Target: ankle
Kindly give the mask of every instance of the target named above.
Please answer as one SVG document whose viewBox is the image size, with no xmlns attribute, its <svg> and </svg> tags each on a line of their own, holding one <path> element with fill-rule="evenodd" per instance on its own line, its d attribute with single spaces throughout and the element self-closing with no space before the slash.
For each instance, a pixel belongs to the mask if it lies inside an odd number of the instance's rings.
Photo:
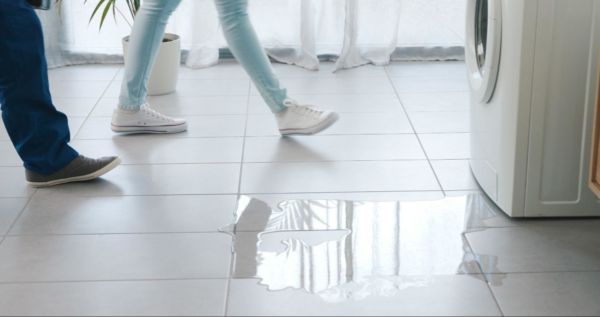
<svg viewBox="0 0 600 317">
<path fill-rule="evenodd" d="M 118 108 L 119 111 L 126 113 L 132 114 L 136 113 L 140 111 L 143 105 L 138 105 L 134 106 L 130 105 L 119 105 Z"/>
</svg>

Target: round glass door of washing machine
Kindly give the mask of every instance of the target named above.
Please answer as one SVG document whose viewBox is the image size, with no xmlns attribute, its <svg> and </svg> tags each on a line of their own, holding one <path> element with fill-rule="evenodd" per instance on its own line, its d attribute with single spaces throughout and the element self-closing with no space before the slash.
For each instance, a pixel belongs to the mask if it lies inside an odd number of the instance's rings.
<svg viewBox="0 0 600 317">
<path fill-rule="evenodd" d="M 487 103 L 492 99 L 496 85 L 500 63 L 502 39 L 502 0 L 468 0 L 467 11 L 467 24 L 466 28 L 467 34 L 466 53 L 465 51 L 470 85 L 472 90 L 481 103 Z"/>
</svg>

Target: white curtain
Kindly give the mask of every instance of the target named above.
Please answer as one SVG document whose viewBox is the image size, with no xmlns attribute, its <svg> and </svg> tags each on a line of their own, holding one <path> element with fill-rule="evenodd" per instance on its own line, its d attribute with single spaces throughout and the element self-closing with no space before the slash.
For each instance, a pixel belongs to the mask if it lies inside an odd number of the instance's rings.
<svg viewBox="0 0 600 317">
<path fill-rule="evenodd" d="M 392 59 L 424 60 L 439 59 L 462 59 L 463 51 L 466 0 L 250 0 L 250 15 L 263 44 L 273 59 L 313 70 L 318 69 L 320 60 L 327 58 L 335 60 L 339 68 L 349 68 L 366 64 L 385 65 Z M 85 63 L 115 63 L 122 62 L 121 38 L 129 34 L 130 26 L 123 18 L 107 20 L 103 29 L 99 31 L 97 21 L 88 22 L 95 0 L 85 5 L 82 0 L 64 0 L 61 17 L 54 11 L 41 13 L 45 30 L 50 65 L 55 66 Z M 168 32 L 178 33 L 182 38 L 186 64 L 191 67 L 206 67 L 218 63 L 221 49 L 227 47 L 221 32 L 213 0 L 184 0 L 170 22 Z"/>
</svg>

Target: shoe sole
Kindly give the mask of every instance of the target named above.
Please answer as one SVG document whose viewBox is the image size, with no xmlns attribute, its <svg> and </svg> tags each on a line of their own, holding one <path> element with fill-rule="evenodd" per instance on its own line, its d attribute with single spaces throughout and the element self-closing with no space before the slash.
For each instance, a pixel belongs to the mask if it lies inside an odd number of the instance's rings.
<svg viewBox="0 0 600 317">
<path fill-rule="evenodd" d="M 118 126 L 111 123 L 111 128 L 113 132 L 119 133 L 134 134 L 172 134 L 181 133 L 187 131 L 187 124 L 176 125 L 172 126 Z"/>
<path fill-rule="evenodd" d="M 120 158 L 117 158 L 104 167 L 92 173 L 75 177 L 60 179 L 55 180 L 46 182 L 27 182 L 31 186 L 37 188 L 51 187 L 70 183 L 83 182 L 94 180 L 102 176 L 111 171 L 122 163 Z"/>
<path fill-rule="evenodd" d="M 339 119 L 339 115 L 336 113 L 331 113 L 326 119 L 322 121 L 317 125 L 309 128 L 301 129 L 292 129 L 280 130 L 281 135 L 285 136 L 302 135 L 312 135 L 317 134 L 324 131 L 334 125 Z"/>
</svg>

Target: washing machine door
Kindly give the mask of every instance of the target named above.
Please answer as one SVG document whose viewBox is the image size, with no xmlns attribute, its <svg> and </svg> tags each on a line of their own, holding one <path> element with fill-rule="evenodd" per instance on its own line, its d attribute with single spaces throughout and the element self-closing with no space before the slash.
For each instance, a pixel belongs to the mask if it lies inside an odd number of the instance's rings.
<svg viewBox="0 0 600 317">
<path fill-rule="evenodd" d="M 468 0 L 467 13 L 467 24 L 466 31 L 467 35 L 466 54 L 466 58 L 469 75 L 469 80 L 472 91 L 478 100 L 482 103 L 488 103 L 493 96 L 496 85 L 500 63 L 502 39 L 502 0 Z"/>
</svg>

